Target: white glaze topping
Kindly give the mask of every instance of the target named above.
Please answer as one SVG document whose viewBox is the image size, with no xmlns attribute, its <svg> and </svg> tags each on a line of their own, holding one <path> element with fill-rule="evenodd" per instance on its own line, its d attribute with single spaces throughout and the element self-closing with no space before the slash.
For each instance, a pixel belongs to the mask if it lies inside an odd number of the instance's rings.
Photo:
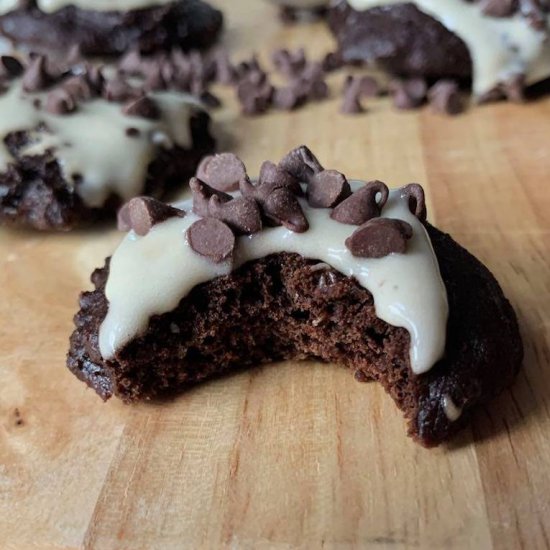
<svg viewBox="0 0 550 550">
<path fill-rule="evenodd" d="M 239 237 L 232 261 L 217 265 L 194 253 L 187 243 L 185 237 L 188 227 L 198 219 L 191 211 L 191 201 L 177 205 L 189 213 L 183 218 L 174 218 L 157 225 L 144 237 L 138 236 L 131 230 L 112 257 L 106 291 L 109 307 L 108 313 L 100 328 L 99 344 L 102 357 L 109 359 L 130 340 L 145 331 L 151 316 L 173 310 L 194 286 L 230 272 L 246 262 L 283 251 L 298 253 L 304 257 L 324 262 L 345 275 L 355 277 L 359 284 L 372 293 L 378 317 L 392 325 L 407 328 L 411 337 L 410 359 L 413 371 L 419 374 L 427 371 L 444 355 L 448 307 L 446 291 L 432 246 L 424 226 L 409 210 L 407 199 L 402 197 L 399 190 L 393 190 L 381 216 L 405 220 L 413 227 L 413 237 L 408 243 L 407 254 L 395 254 L 379 259 L 367 259 L 354 257 L 345 246 L 345 241 L 357 227 L 331 220 L 329 209 L 313 209 L 302 199 L 301 204 L 311 228 L 304 233 L 295 233 L 283 227 L 265 228 L 255 235 Z M 358 188 L 363 182 L 354 182 L 353 187 Z"/>
<path fill-rule="evenodd" d="M 457 406 L 449 395 L 445 394 L 442 399 L 442 403 L 445 414 L 449 421 L 454 422 L 459 419 L 462 414 L 462 408 Z"/>
<path fill-rule="evenodd" d="M 0 0 L 0 15 L 2 15 L 8 12 L 18 8 L 20 5 L 20 0 Z"/>
<path fill-rule="evenodd" d="M 101 207 L 112 192 L 127 200 L 143 192 L 148 166 L 155 156 L 159 146 L 157 138 L 162 137 L 167 147 L 174 143 L 185 148 L 191 147 L 190 115 L 201 106 L 191 95 L 174 92 L 159 92 L 152 95 L 161 111 L 161 119 L 155 120 L 124 116 L 120 103 L 112 103 L 99 99 L 79 103 L 77 111 L 66 115 L 53 115 L 34 106 L 33 101 L 39 98 L 44 104 L 46 93 L 30 94 L 22 92 L 20 82 L 16 82 L 0 99 L 0 171 L 4 171 L 13 159 L 3 140 L 9 133 L 19 130 L 33 130 L 41 123 L 45 123 L 51 133 L 33 132 L 34 142 L 23 149 L 21 154 L 34 155 L 43 153 L 49 148 L 55 148 L 54 155 L 59 161 L 66 180 L 72 183 L 74 174 L 80 176 L 81 182 L 76 185 L 76 191 L 88 207 Z M 125 131 L 130 127 L 137 128 L 141 133 L 135 137 L 129 137 Z"/>
<path fill-rule="evenodd" d="M 470 51 L 473 67 L 473 93 L 478 96 L 488 92 L 500 83 L 505 81 L 514 75 L 524 74 L 527 85 L 550 77 L 550 44 L 547 33 L 533 29 L 526 18 L 519 14 L 512 17 L 497 18 L 484 15 L 478 5 L 469 3 L 464 0 L 415 0 L 411 2 L 422 11 L 437 20 L 464 41 Z M 402 3 L 405 0 L 348 0 L 348 4 L 356 10 L 361 11 L 376 7 Z"/>
<path fill-rule="evenodd" d="M 41 11 L 49 13 L 54 12 L 67 6 L 72 5 L 85 10 L 102 11 L 126 11 L 147 8 L 171 3 L 175 0 L 37 0 L 37 6 Z M 18 8 L 21 4 L 21 0 L 0 0 L 0 15 Z"/>
</svg>

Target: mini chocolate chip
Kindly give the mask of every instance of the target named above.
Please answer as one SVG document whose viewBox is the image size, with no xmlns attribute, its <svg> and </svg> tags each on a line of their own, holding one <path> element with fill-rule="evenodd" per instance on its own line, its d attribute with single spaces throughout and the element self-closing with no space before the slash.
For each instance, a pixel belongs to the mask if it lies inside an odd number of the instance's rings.
<svg viewBox="0 0 550 550">
<path fill-rule="evenodd" d="M 304 69 L 306 64 L 305 50 L 301 49 L 295 52 L 292 52 L 286 49 L 280 49 L 274 51 L 272 55 L 272 60 L 273 64 L 277 70 L 289 78 L 297 77 Z"/>
<path fill-rule="evenodd" d="M 307 183 L 315 174 L 323 170 L 322 166 L 307 146 L 303 145 L 289 152 L 279 163 L 279 167 L 291 174 L 301 182 Z"/>
<path fill-rule="evenodd" d="M 81 76 L 75 76 L 68 79 L 62 84 L 62 88 L 70 94 L 76 101 L 81 100 L 83 101 L 91 99 L 93 95 L 93 92 L 91 87 L 86 76 L 79 75 Z"/>
<path fill-rule="evenodd" d="M 223 201 L 218 195 L 213 195 L 210 199 L 208 207 L 208 211 L 210 216 L 220 220 L 227 224 L 239 235 L 258 233 L 262 228 L 261 212 L 257 202 L 253 199 L 245 197 L 240 197 L 227 201 Z"/>
<path fill-rule="evenodd" d="M 486 92 L 483 93 L 477 97 L 477 103 L 482 104 L 499 101 L 504 99 L 505 95 L 501 85 L 497 85 L 492 88 Z"/>
<path fill-rule="evenodd" d="M 275 88 L 273 95 L 273 104 L 275 108 L 289 111 L 294 109 L 303 103 L 303 95 L 293 86 L 290 86 L 282 88 Z"/>
<path fill-rule="evenodd" d="M 407 223 L 399 219 L 381 218 L 373 218 L 355 230 L 353 234 L 346 240 L 345 245 L 349 249 L 353 256 L 365 258 L 381 258 L 393 253 L 405 253 L 407 245 L 407 241 L 412 237 L 413 233 L 412 227 Z"/>
<path fill-rule="evenodd" d="M 226 51 L 222 50 L 218 50 L 214 56 L 215 72 L 215 80 L 219 83 L 225 85 L 231 85 L 235 82 L 236 78 L 236 73 L 234 68 L 230 61 L 229 57 Z"/>
<path fill-rule="evenodd" d="M 409 209 L 420 221 L 425 222 L 427 215 L 427 211 L 425 199 L 425 194 L 422 186 L 416 183 L 412 183 L 405 186 L 401 189 L 401 197 L 408 197 Z"/>
<path fill-rule="evenodd" d="M 373 379 L 367 375 L 364 371 L 360 370 L 356 370 L 354 373 L 354 377 L 356 381 L 363 383 L 369 382 Z"/>
<path fill-rule="evenodd" d="M 119 209 L 117 213 L 117 228 L 119 231 L 126 232 L 130 231 L 132 228 L 132 221 L 130 215 L 129 203 L 127 202 L 122 205 Z"/>
<path fill-rule="evenodd" d="M 526 101 L 525 94 L 525 76 L 522 74 L 517 74 L 512 76 L 508 79 L 502 84 L 502 90 L 506 98 L 510 101 L 516 103 L 523 103 Z"/>
<path fill-rule="evenodd" d="M 435 112 L 443 114 L 455 115 L 460 113 L 464 110 L 464 105 L 460 93 L 458 85 L 456 82 L 449 80 L 439 80 L 429 91 L 428 96 L 431 109 Z"/>
<path fill-rule="evenodd" d="M 160 118 L 160 111 L 155 101 L 149 97 L 143 96 L 137 99 L 131 100 L 123 105 L 122 112 L 128 116 L 133 116 L 156 120 Z"/>
<path fill-rule="evenodd" d="M 246 176 L 246 168 L 242 161 L 235 155 L 231 153 L 223 153 L 205 157 L 198 166 L 196 176 L 203 181 L 215 189 L 222 191 L 233 191 L 237 189 L 239 185 L 239 181 Z"/>
<path fill-rule="evenodd" d="M 83 61 L 84 57 L 82 54 L 81 48 L 79 44 L 74 44 L 69 48 L 66 59 L 66 64 L 70 67 L 78 64 Z"/>
<path fill-rule="evenodd" d="M 209 202 L 212 196 L 216 196 L 220 203 L 229 202 L 232 198 L 232 196 L 221 191 L 219 191 L 201 181 L 198 178 L 194 177 L 190 180 L 189 185 L 192 191 L 193 205 L 193 212 L 202 217 L 208 217 L 209 213 Z"/>
<path fill-rule="evenodd" d="M 85 76 L 90 86 L 95 94 L 101 94 L 105 81 L 102 67 L 89 64 L 86 71 Z"/>
<path fill-rule="evenodd" d="M 121 207 L 118 213 L 118 228 L 122 231 L 128 231 L 132 228 L 137 235 L 144 236 L 151 230 L 153 226 L 166 220 L 172 217 L 182 217 L 186 214 L 183 210 L 176 208 L 150 197 L 135 197 Z"/>
<path fill-rule="evenodd" d="M 241 104 L 243 113 L 249 115 L 255 115 L 265 113 L 269 108 L 272 101 L 274 91 L 274 87 L 266 80 L 265 73 L 259 71 L 255 71 L 247 74 L 244 80 L 241 80 L 237 86 L 237 96 Z"/>
<path fill-rule="evenodd" d="M 325 75 L 321 63 L 307 63 L 303 71 L 295 77 L 293 79 L 291 85 L 303 102 L 306 100 L 318 101 L 327 98 L 329 94 L 329 89 L 327 84 L 324 79 Z"/>
<path fill-rule="evenodd" d="M 37 55 L 31 60 L 24 73 L 22 81 L 23 91 L 31 93 L 40 91 L 49 86 L 52 80 L 46 69 L 46 61 L 45 57 L 41 55 Z"/>
<path fill-rule="evenodd" d="M 103 97 L 109 101 L 118 102 L 124 102 L 137 99 L 143 94 L 139 89 L 135 88 L 122 79 L 117 78 L 106 81 L 103 86 L 102 93 Z"/>
<path fill-rule="evenodd" d="M 216 263 L 220 263 L 232 255 L 235 247 L 235 237 L 229 226 L 217 219 L 213 218 L 203 218 L 193 223 L 187 231 L 187 237 L 189 244 L 193 251 L 212 260 Z"/>
<path fill-rule="evenodd" d="M 280 167 L 269 161 L 264 161 L 261 166 L 258 179 L 259 183 L 259 187 L 269 188 L 271 190 L 281 187 L 289 188 L 295 195 L 302 195 L 303 193 L 299 180 L 291 174 Z"/>
<path fill-rule="evenodd" d="M 0 57 L 0 77 L 4 77 L 13 78 L 20 76 L 24 71 L 24 67 L 22 63 L 17 59 L 12 56 L 4 55 Z"/>
<path fill-rule="evenodd" d="M 142 59 L 139 50 L 132 50 L 123 56 L 118 65 L 118 68 L 122 71 L 129 74 L 139 74 L 140 72 Z"/>
<path fill-rule="evenodd" d="M 309 204 L 315 208 L 332 208 L 351 195 L 351 188 L 345 176 L 339 172 L 334 170 L 325 170 L 318 173 L 311 178 L 307 188 L 307 196 Z"/>
<path fill-rule="evenodd" d="M 207 107 L 212 109 L 219 108 L 222 104 L 221 100 L 215 95 L 209 91 L 205 89 L 199 96 L 201 101 Z"/>
<path fill-rule="evenodd" d="M 134 127 L 127 127 L 125 131 L 126 135 L 129 137 L 135 138 L 140 136 L 141 133 L 140 130 Z"/>
<path fill-rule="evenodd" d="M 48 93 L 46 100 L 46 111 L 55 115 L 60 115 L 67 114 L 74 111 L 76 108 L 76 102 L 70 93 L 60 87 Z"/>
<path fill-rule="evenodd" d="M 322 61 L 322 65 L 323 69 L 327 72 L 331 72 L 339 69 L 343 67 L 344 63 L 341 54 L 338 52 L 328 52 L 324 57 Z"/>
<path fill-rule="evenodd" d="M 512 15 L 515 13 L 517 5 L 515 0 L 481 0 L 480 5 L 482 12 L 486 15 L 494 17 L 507 17 Z"/>
<path fill-rule="evenodd" d="M 355 114 L 362 113 L 364 110 L 359 100 L 361 91 L 361 86 L 360 79 L 352 76 L 353 75 L 348 75 L 345 82 L 342 103 L 339 111 L 344 114 Z"/>
<path fill-rule="evenodd" d="M 419 107 L 424 103 L 427 93 L 427 85 L 424 79 L 420 78 L 412 78 L 403 80 L 396 79 L 390 82 L 390 88 L 393 98 L 394 106 L 399 109 L 413 109 Z"/>
<path fill-rule="evenodd" d="M 352 225 L 361 225 L 373 218 L 380 216 L 381 211 L 386 203 L 389 196 L 389 191 L 386 185 L 382 182 L 376 180 L 367 183 L 365 186 L 356 191 L 337 206 L 331 214 L 331 218 L 341 223 Z"/>
<path fill-rule="evenodd" d="M 320 79 L 315 79 L 307 82 L 307 97 L 311 100 L 317 101 L 325 99 L 329 97 L 330 93 L 328 85 L 324 80 Z"/>
<path fill-rule="evenodd" d="M 359 81 L 360 97 L 375 97 L 380 95 L 381 91 L 380 86 L 377 80 L 373 77 L 368 75 L 363 76 L 359 77 Z"/>
<path fill-rule="evenodd" d="M 287 188 L 278 188 L 269 194 L 262 205 L 264 213 L 269 220 L 285 227 L 294 232 L 301 233 L 309 230 L 309 224 L 305 216 L 297 198 L 292 191 Z"/>
<path fill-rule="evenodd" d="M 177 69 L 170 59 L 167 58 L 159 61 L 160 74 L 167 87 L 173 86 L 174 80 L 175 74 L 176 76 Z"/>
</svg>

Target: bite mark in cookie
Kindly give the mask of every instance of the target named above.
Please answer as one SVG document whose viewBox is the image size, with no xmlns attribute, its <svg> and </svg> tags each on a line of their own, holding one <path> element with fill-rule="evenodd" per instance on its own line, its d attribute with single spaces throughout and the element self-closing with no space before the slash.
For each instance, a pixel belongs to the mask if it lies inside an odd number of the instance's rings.
<svg viewBox="0 0 550 550">
<path fill-rule="evenodd" d="M 426 211 L 423 190 L 417 183 L 389 192 L 386 201 L 377 201 L 381 212 L 360 226 L 341 223 L 330 216 L 332 208 L 309 205 L 306 180 L 300 182 L 305 191 L 293 195 L 308 228 L 264 225 L 256 232 L 239 231 L 213 216 L 212 202 L 227 208 L 244 198 L 237 193 L 229 195 L 196 180 L 192 184 L 194 199 L 178 206 L 187 212 L 184 217 L 172 217 L 149 228 L 144 238 L 131 231 L 105 266 L 92 275 L 96 290 L 82 295 L 68 359 L 69 369 L 106 399 L 115 394 L 126 402 L 163 396 L 186 388 L 202 380 L 237 369 L 270 361 L 312 357 L 349 367 L 358 381 L 379 380 L 409 421 L 409 434 L 426 446 L 439 444 L 464 426 L 475 406 L 488 400 L 511 383 L 522 362 L 522 347 L 515 315 L 494 278 L 485 267 L 452 240 L 425 221 Z M 243 180 L 251 202 L 267 220 L 270 197 L 281 191 L 292 194 L 292 188 L 270 168 L 267 182 Z M 289 166 L 318 185 L 322 167 L 308 148 L 294 150 L 276 167 Z M 355 195 L 366 183 L 352 180 L 350 187 Z M 334 188 L 334 177 L 323 180 Z M 236 226 L 245 227 L 242 219 Z"/>
</svg>

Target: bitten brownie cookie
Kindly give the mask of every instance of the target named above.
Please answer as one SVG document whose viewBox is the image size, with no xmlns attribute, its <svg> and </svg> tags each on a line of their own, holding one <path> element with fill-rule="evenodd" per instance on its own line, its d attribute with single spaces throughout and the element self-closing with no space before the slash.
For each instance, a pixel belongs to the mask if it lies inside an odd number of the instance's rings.
<svg viewBox="0 0 550 550">
<path fill-rule="evenodd" d="M 550 44 L 548 27 L 550 3 L 540 0 L 513 1 L 421 0 L 402 2 L 395 0 L 340 0 L 332 4 L 329 15 L 329 24 L 337 40 L 344 61 L 354 63 L 360 62 L 375 63 L 393 74 L 405 77 L 423 77 L 434 80 L 444 78 L 472 81 L 473 92 L 477 99 L 484 100 L 505 97 L 514 100 L 521 100 L 523 88 L 550 77 Z"/>
<path fill-rule="evenodd" d="M 16 44 L 26 46 L 34 51 L 53 52 L 64 52 L 77 44 L 84 55 L 120 55 L 131 49 L 137 49 L 144 53 L 150 53 L 161 50 L 167 51 L 176 47 L 184 50 L 206 48 L 217 40 L 223 25 L 223 13 L 200 0 L 7 0 L 0 3 L 0 32 Z"/>
<path fill-rule="evenodd" d="M 209 116 L 196 98 L 173 87 L 163 86 L 149 92 L 148 81 L 140 85 L 119 74 L 105 79 L 102 70 L 82 62 L 67 66 L 55 66 L 42 56 L 34 56 L 26 67 L 13 57 L 0 57 L 0 224 L 30 227 L 41 230 L 68 230 L 100 218 L 113 217 L 121 203 L 144 193 L 160 196 L 167 189 L 182 186 L 194 172 L 201 158 L 213 150 L 214 142 L 209 132 Z M 177 63 L 173 61 L 172 66 L 176 74 Z"/>
<path fill-rule="evenodd" d="M 405 415 L 410 436 L 427 447 L 439 444 L 464 426 L 475 407 L 493 397 L 512 382 L 522 362 L 523 351 L 515 314 L 489 270 L 448 236 L 427 223 L 423 188 L 415 183 L 391 191 L 381 181 L 349 181 L 340 171 L 326 170 L 304 145 L 277 163 L 264 162 L 257 181 L 251 182 L 241 161 L 230 153 L 207 158 L 191 183 L 193 199 L 174 207 L 146 198 L 133 198 L 119 213 L 120 228 L 130 232 L 104 267 L 93 272 L 94 292 L 83 292 L 68 355 L 68 368 L 105 399 L 115 395 L 128 402 L 171 394 L 212 376 L 270 361 L 315 358 L 350 368 L 358 381 L 379 380 Z"/>
</svg>

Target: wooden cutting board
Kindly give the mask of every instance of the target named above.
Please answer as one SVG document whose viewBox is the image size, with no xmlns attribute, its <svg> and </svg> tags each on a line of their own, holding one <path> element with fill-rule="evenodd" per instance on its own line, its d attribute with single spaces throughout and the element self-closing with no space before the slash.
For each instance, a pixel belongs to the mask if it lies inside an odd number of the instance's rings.
<svg viewBox="0 0 550 550">
<path fill-rule="evenodd" d="M 253 173 L 264 159 L 278 160 L 289 148 L 306 142 L 328 167 L 340 168 L 350 177 L 380 179 L 394 186 L 417 180 L 427 188 L 430 218 L 485 262 L 497 276 L 518 313 L 526 350 L 525 366 L 514 387 L 477 415 L 473 425 L 449 445 L 428 451 L 406 439 L 404 422 L 391 401 L 376 384 L 358 384 L 348 372 L 330 365 L 302 362 L 271 365 L 203 385 L 168 403 L 125 406 L 115 400 L 104 404 L 65 369 L 64 362 L 79 290 L 89 287 L 88 276 L 115 247 L 121 236 L 107 227 L 60 236 L 0 230 L 0 548 L 97 549 L 246 548 L 549 548 L 550 542 L 550 98 L 524 107 L 502 104 L 474 109 L 459 118 L 438 117 L 426 111 L 395 113 L 386 100 L 372 102 L 367 114 L 351 118 L 338 114 L 338 99 L 312 106 L 292 114 L 278 113 L 254 119 L 240 117 L 231 94 L 224 94 L 225 107 L 214 115 L 222 134 L 222 146 L 238 152 Z M 271 7 L 257 0 L 225 1 L 228 23 L 225 44 L 234 51 L 267 53 L 276 46 L 305 46 L 312 55 L 319 56 L 331 47 L 329 35 L 321 24 L 284 29 Z M 331 79 L 335 97 L 344 75 Z"/>
</svg>

